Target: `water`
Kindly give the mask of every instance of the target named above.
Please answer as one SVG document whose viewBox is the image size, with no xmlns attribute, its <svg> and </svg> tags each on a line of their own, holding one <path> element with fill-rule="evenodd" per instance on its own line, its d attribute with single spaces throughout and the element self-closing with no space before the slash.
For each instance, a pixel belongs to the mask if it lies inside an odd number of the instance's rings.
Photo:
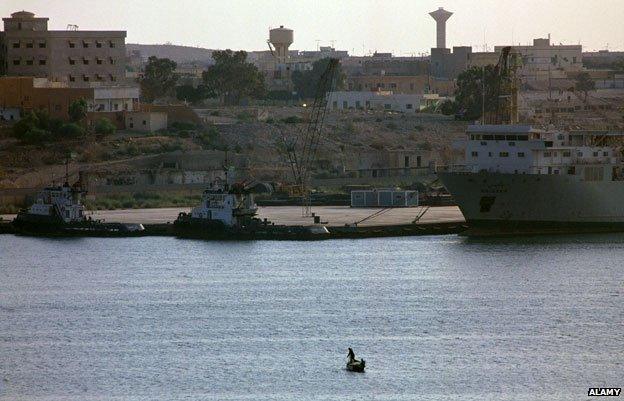
<svg viewBox="0 0 624 401">
<path fill-rule="evenodd" d="M 512 241 L 477 242 L 454 236 L 311 242 L 209 242 L 160 238 L 102 239 L 37 239 L 0 235 L 0 400 L 143 400 L 310 399 L 427 400 L 586 399 L 588 387 L 624 386 L 624 325 L 624 236 L 544 237 Z M 361 375 L 343 370 L 348 346 L 367 361 L 367 372 Z"/>
</svg>

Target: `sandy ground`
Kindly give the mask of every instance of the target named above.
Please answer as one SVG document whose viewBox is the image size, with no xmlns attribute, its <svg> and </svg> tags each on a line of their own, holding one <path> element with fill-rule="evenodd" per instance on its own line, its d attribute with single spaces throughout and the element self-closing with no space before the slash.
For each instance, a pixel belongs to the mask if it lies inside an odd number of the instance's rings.
<svg viewBox="0 0 624 401">
<path fill-rule="evenodd" d="M 137 223 L 149 224 L 173 222 L 180 212 L 188 212 L 190 208 L 157 208 L 155 209 L 139 209 L 96 211 L 88 213 L 95 219 L 100 219 L 110 222 Z M 329 226 L 341 226 L 362 220 L 382 209 L 374 208 L 351 208 L 347 206 L 318 206 L 311 209 Z M 259 217 L 268 219 L 277 224 L 289 224 L 296 225 L 312 223 L 312 219 L 303 217 L 301 207 L 295 206 L 259 207 Z M 409 224 L 424 210 L 421 206 L 417 208 L 400 208 L 390 209 L 384 213 L 360 223 L 359 226 Z M 463 222 L 464 218 L 458 208 L 453 206 L 446 207 L 430 207 L 419 221 L 423 223 L 446 222 Z M 14 215 L 3 215 L 4 220 L 11 220 Z"/>
</svg>

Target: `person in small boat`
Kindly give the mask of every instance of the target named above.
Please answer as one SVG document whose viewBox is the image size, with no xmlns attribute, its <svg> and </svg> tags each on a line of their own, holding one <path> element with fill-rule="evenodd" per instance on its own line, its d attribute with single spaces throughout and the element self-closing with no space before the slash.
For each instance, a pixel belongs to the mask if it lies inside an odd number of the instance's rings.
<svg viewBox="0 0 624 401">
<path fill-rule="evenodd" d="M 356 360 L 355 359 L 354 351 L 349 346 L 348 350 L 348 354 L 347 359 L 348 357 L 348 363 L 352 363 Z"/>
</svg>

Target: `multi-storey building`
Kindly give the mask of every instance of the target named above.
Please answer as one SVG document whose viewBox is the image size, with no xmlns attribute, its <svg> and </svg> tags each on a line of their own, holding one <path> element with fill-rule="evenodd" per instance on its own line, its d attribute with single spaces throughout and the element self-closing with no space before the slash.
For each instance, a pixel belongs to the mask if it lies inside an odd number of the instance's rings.
<svg viewBox="0 0 624 401">
<path fill-rule="evenodd" d="M 125 31 L 92 31 L 70 30 L 62 31 L 48 30 L 48 18 L 36 17 L 32 12 L 21 11 L 11 14 L 11 18 L 4 18 L 4 31 L 0 33 L 0 72 L 10 76 L 24 76 L 44 78 L 54 82 L 65 82 L 70 86 L 79 87 L 83 86 L 116 85 L 125 78 Z"/>
</svg>

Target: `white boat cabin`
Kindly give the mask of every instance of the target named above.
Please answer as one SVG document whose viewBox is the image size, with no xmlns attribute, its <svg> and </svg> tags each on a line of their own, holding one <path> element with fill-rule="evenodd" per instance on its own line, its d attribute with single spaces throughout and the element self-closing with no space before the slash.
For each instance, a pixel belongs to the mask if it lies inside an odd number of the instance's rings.
<svg viewBox="0 0 624 401">
<path fill-rule="evenodd" d="M 62 186 L 48 187 L 42 190 L 37 196 L 35 201 L 28 210 L 28 214 L 43 216 L 58 216 L 66 223 L 77 222 L 85 220 L 84 211 L 84 207 L 81 203 L 81 199 L 82 191 L 78 189 L 73 188 L 66 183 Z"/>
</svg>

